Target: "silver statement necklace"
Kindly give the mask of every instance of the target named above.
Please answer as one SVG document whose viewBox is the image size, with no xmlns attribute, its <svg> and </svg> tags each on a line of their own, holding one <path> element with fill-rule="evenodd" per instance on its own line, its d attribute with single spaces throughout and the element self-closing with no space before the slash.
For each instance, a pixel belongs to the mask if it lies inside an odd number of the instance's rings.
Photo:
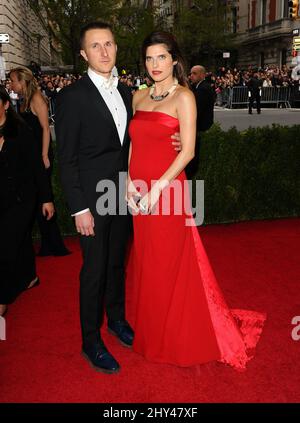
<svg viewBox="0 0 300 423">
<path fill-rule="evenodd" d="M 160 95 L 156 96 L 153 94 L 155 89 L 155 83 L 150 89 L 150 96 L 152 100 L 157 101 L 161 101 L 174 91 L 175 91 L 176 88 L 178 84 L 178 81 L 175 77 L 173 85 L 171 86 L 169 90 L 164 93 Z"/>
</svg>

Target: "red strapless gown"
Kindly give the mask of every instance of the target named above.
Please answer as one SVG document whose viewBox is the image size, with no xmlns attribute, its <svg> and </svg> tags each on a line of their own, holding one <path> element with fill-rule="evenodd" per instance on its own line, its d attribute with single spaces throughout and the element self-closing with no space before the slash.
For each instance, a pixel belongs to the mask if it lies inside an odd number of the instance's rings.
<svg viewBox="0 0 300 423">
<path fill-rule="evenodd" d="M 214 275 L 196 226 L 186 226 L 187 214 L 174 214 L 175 200 L 171 195 L 170 214 L 138 215 L 133 217 L 134 237 L 127 270 L 127 280 L 133 287 L 133 318 L 132 325 L 135 331 L 133 349 L 150 361 L 174 364 L 181 366 L 190 366 L 214 360 L 218 360 L 231 365 L 237 369 L 243 370 L 247 362 L 252 356 L 265 320 L 265 314 L 251 311 L 231 310 L 227 307 Z M 130 133 L 132 144 L 132 154 L 130 164 L 130 175 L 133 180 L 144 180 L 149 190 L 152 181 L 159 179 L 174 160 L 177 154 L 172 144 L 171 135 L 180 129 L 178 119 L 161 112 L 137 111 L 130 125 Z M 177 182 L 183 183 L 186 177 L 183 171 L 177 178 Z M 161 207 L 162 198 L 171 192 L 167 187 L 163 192 L 158 207 Z"/>
</svg>

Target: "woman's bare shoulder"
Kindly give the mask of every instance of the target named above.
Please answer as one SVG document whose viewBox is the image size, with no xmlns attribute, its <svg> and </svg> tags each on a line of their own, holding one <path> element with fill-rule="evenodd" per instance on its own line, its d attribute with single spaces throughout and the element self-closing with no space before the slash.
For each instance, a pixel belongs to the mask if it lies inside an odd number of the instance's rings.
<svg viewBox="0 0 300 423">
<path fill-rule="evenodd" d="M 135 91 L 134 98 L 136 102 L 137 100 L 137 102 L 144 98 L 148 95 L 149 95 L 150 88 L 144 88 L 140 90 Z"/>
<path fill-rule="evenodd" d="M 188 99 L 194 98 L 194 95 L 192 91 L 187 87 L 180 85 L 179 85 L 177 89 L 177 96 L 179 100 Z"/>
<path fill-rule="evenodd" d="M 195 102 L 195 97 L 192 91 L 187 87 L 181 86 L 181 85 L 177 88 L 176 99 L 177 107 L 181 107 L 180 108 L 189 106 L 194 104 Z"/>
<path fill-rule="evenodd" d="M 33 104 L 37 104 L 39 105 L 45 103 L 43 104 L 47 104 L 46 100 L 40 90 L 36 90 L 31 99 L 31 103 Z"/>
<path fill-rule="evenodd" d="M 135 93 L 133 97 L 133 104 L 134 108 L 136 108 L 138 104 L 142 102 L 149 94 L 149 88 L 143 88 L 145 89 L 137 90 Z"/>
</svg>

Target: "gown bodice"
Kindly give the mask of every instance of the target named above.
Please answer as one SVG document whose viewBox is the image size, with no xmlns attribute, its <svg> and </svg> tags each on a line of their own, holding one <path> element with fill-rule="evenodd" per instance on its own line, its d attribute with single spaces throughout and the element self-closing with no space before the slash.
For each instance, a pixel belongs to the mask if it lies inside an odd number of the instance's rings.
<svg viewBox="0 0 300 423">
<path fill-rule="evenodd" d="M 174 148 L 171 137 L 175 132 L 179 132 L 179 123 L 178 119 L 163 112 L 153 111 L 145 111 L 137 110 L 129 126 L 129 132 L 132 144 L 132 153 L 130 163 L 130 174 L 132 179 L 142 179 L 148 182 L 154 179 L 159 179 L 172 163 L 175 159 L 178 153 Z M 179 178 L 183 176 L 182 174 Z"/>
</svg>

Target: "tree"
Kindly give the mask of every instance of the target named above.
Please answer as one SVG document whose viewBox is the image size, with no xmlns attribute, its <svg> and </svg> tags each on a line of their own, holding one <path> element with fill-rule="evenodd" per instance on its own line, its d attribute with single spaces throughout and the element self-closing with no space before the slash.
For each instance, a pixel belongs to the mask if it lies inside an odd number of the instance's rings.
<svg viewBox="0 0 300 423">
<path fill-rule="evenodd" d="M 78 43 L 80 30 L 87 22 L 98 20 L 102 20 L 112 22 L 119 3 L 112 0 L 40 0 L 40 7 L 36 1 L 32 1 L 32 6 L 36 9 L 43 7 L 46 9 L 49 21 L 56 38 L 60 42 L 62 49 L 63 61 L 68 64 L 73 64 L 75 73 L 80 70 L 79 53 L 79 47 Z"/>
<path fill-rule="evenodd" d="M 118 46 L 118 63 L 128 69 L 134 70 L 137 74 L 141 75 L 141 65 L 140 61 L 141 57 L 141 47 L 144 39 L 154 28 L 154 24 L 153 9 L 135 5 L 137 6 L 127 4 L 131 2 L 124 2 L 122 7 L 118 9 L 115 21 L 115 28 Z"/>
<path fill-rule="evenodd" d="M 228 17 L 229 8 L 226 1 L 222 0 L 195 0 L 192 7 L 182 5 L 178 9 L 175 17 L 174 26 L 174 32 L 190 66 L 199 63 L 211 66 L 215 66 L 220 58 L 223 51 L 232 48 L 233 35 L 229 32 L 230 20 Z"/>
</svg>

